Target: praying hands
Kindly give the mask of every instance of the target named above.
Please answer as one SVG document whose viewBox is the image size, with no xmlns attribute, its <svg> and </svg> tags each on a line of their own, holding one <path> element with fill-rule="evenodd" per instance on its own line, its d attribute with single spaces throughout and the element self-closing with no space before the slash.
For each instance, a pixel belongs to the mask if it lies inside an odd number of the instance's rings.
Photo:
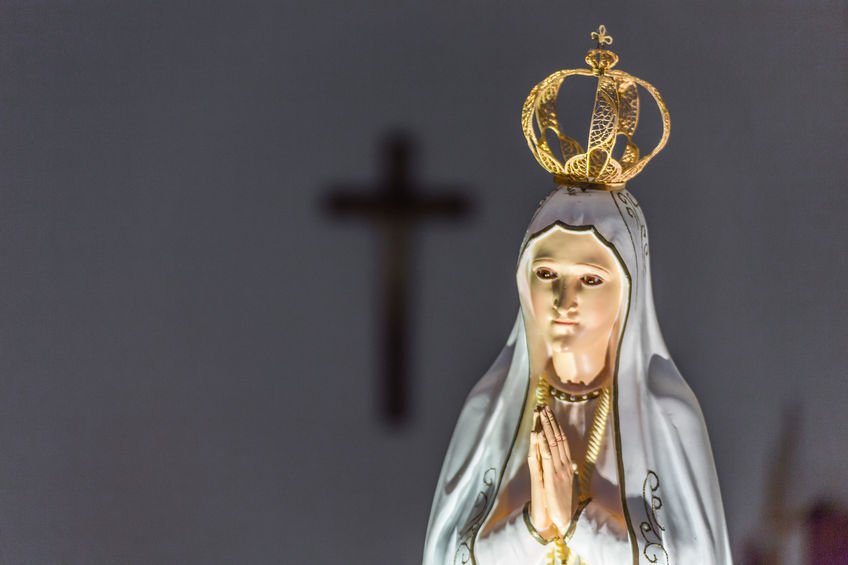
<svg viewBox="0 0 848 565">
<path fill-rule="evenodd" d="M 567 439 L 549 406 L 535 410 L 533 431 L 531 432 L 528 459 L 531 487 L 531 498 L 529 512 L 531 521 L 534 527 L 544 538 L 549 539 L 565 534 L 570 524 L 573 512 L 573 491 L 576 466 L 573 465 Z"/>
</svg>

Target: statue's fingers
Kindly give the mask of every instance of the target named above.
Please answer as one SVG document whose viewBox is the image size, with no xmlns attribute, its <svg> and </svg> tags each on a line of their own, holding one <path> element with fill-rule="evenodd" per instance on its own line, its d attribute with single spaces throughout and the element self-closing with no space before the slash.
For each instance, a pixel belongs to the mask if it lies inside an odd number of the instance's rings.
<svg viewBox="0 0 848 565">
<path fill-rule="evenodd" d="M 537 439 L 536 445 L 535 450 L 537 466 L 537 470 L 539 471 L 541 480 L 542 466 L 542 459 L 540 443 Z M 537 434 L 537 438 L 539 437 L 539 434 Z"/>
<path fill-rule="evenodd" d="M 559 494 L 556 488 L 556 481 L 547 481 L 542 485 L 545 500 L 545 504 L 549 514 L 553 511 L 554 513 L 560 507 Z M 555 473 L 551 467 L 550 473 Z"/>
<path fill-rule="evenodd" d="M 558 432 L 558 437 L 557 448 L 559 455 L 561 461 L 564 466 L 570 466 L 571 464 L 570 447 L 569 449 L 568 441 L 564 434 L 560 429 Z"/>
<path fill-rule="evenodd" d="M 543 475 L 551 478 L 555 473 L 551 449 L 546 438 L 542 435 L 539 439 L 539 443 L 541 455 L 541 462 Z"/>
<path fill-rule="evenodd" d="M 550 445 L 554 445 L 556 441 L 555 433 L 551 419 L 551 415 L 550 408 L 546 406 L 540 413 L 540 417 L 543 431 Z"/>
<path fill-rule="evenodd" d="M 530 457 L 528 457 L 528 464 L 531 487 L 531 493 L 537 496 L 544 492 L 544 484 L 541 455 L 539 451 L 538 442 L 536 442 L 531 451 Z"/>
<path fill-rule="evenodd" d="M 528 452 L 528 464 L 531 474 L 535 473 L 540 471 L 540 459 L 541 459 L 539 451 L 537 435 L 535 432 L 531 432 L 530 437 L 530 446 Z"/>
<path fill-rule="evenodd" d="M 567 438 L 562 428 L 557 421 L 554 417 L 553 421 L 556 436 L 558 439 L 558 444 L 562 449 L 564 453 L 563 462 L 571 462 L 571 456 L 570 449 Z"/>
<path fill-rule="evenodd" d="M 564 467 L 570 467 L 571 461 L 569 455 L 569 451 L 567 445 L 567 441 L 563 440 L 558 442 L 557 447 L 559 458 L 561 462 Z"/>
<path fill-rule="evenodd" d="M 541 431 L 541 423 L 540 412 L 538 406 L 534 411 L 533 416 L 533 420 L 530 437 L 531 443 L 531 448 L 538 446 L 538 436 Z"/>
<path fill-rule="evenodd" d="M 538 433 L 542 431 L 542 410 L 541 406 L 537 406 L 533 411 L 533 427 L 532 431 Z"/>
<path fill-rule="evenodd" d="M 553 414 L 548 406 L 542 413 L 542 420 L 544 435 L 551 449 L 553 463 L 555 469 L 559 468 L 563 463 L 561 453 L 554 428 Z"/>
<path fill-rule="evenodd" d="M 544 470 L 544 464 L 545 460 L 552 460 L 552 452 L 551 447 L 545 434 L 541 433 L 537 435 L 537 443 L 541 458 Z"/>
<path fill-rule="evenodd" d="M 551 428 L 552 428 L 554 437 L 556 441 L 556 449 L 560 462 L 564 466 L 570 466 L 571 462 L 570 448 L 569 447 L 567 438 L 562 428 L 559 424 L 554 413 L 551 409 L 548 415 Z"/>
</svg>

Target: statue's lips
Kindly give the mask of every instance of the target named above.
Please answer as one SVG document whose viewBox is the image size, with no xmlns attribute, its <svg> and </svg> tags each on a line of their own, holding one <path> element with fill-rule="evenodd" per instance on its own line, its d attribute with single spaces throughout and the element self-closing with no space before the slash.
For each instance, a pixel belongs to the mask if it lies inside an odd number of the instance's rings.
<svg viewBox="0 0 848 565">
<path fill-rule="evenodd" d="M 554 321 L 553 319 L 553 323 L 560 325 L 576 325 L 579 323 L 578 322 L 570 320 L 559 320 L 555 319 Z"/>
</svg>

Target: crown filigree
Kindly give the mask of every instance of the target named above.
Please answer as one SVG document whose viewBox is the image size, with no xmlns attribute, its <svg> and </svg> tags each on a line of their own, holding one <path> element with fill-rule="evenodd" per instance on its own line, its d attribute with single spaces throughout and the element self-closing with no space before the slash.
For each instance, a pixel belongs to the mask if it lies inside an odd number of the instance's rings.
<svg viewBox="0 0 848 565">
<path fill-rule="evenodd" d="M 605 26 L 601 25 L 590 37 L 597 42 L 596 48 L 589 50 L 585 59 L 590 68 L 561 70 L 550 75 L 532 89 L 525 102 L 522 111 L 522 128 L 530 149 L 537 161 L 561 183 L 583 185 L 609 190 L 617 190 L 623 187 L 625 182 L 639 173 L 644 167 L 666 144 L 670 130 L 670 117 L 659 91 L 646 81 L 614 68 L 620 57 L 605 47 L 612 44 L 613 38 L 607 34 Z M 586 150 L 574 139 L 561 132 L 556 112 L 557 97 L 564 80 L 570 76 L 583 76 L 596 77 L 598 81 Z M 647 155 L 641 156 L 639 149 L 633 140 L 639 117 L 639 85 L 650 93 L 659 108 L 663 124 L 662 136 L 658 143 Z M 561 160 L 556 156 L 549 145 L 545 135 L 550 131 L 558 138 Z M 620 155 L 613 156 L 618 136 L 624 136 L 624 144 Z"/>
</svg>

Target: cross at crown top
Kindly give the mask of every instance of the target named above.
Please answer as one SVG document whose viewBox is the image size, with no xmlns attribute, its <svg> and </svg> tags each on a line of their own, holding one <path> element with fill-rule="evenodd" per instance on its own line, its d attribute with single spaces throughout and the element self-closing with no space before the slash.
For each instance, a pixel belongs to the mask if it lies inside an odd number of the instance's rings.
<svg viewBox="0 0 848 565">
<path fill-rule="evenodd" d="M 605 25 L 601 24 L 596 32 L 591 32 L 590 37 L 591 39 L 595 39 L 597 42 L 597 48 L 604 48 L 604 45 L 611 45 L 613 42 L 613 38 L 611 35 L 607 35 Z"/>
</svg>

